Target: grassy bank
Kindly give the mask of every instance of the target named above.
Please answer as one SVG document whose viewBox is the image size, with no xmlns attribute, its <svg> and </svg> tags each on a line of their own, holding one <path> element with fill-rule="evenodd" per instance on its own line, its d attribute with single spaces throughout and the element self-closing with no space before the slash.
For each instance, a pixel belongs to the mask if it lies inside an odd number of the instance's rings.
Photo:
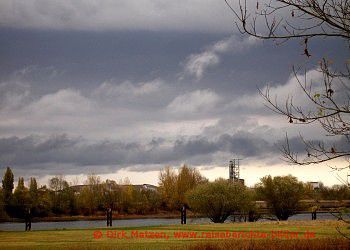
<svg viewBox="0 0 350 250">
<path fill-rule="evenodd" d="M 115 228 L 109 229 L 105 228 L 84 230 L 80 229 L 24 232 L 0 232 L 0 249 L 113 249 L 117 248 L 132 249 L 180 249 L 184 248 L 191 249 L 223 249 L 236 248 L 247 249 L 251 248 L 272 249 L 293 249 L 297 248 L 312 249 L 348 249 L 349 245 L 349 241 L 340 236 L 336 229 L 337 226 L 345 233 L 349 235 L 350 231 L 346 223 L 335 221 L 292 221 L 288 222 L 266 222 L 231 224 L 181 225 L 123 228 Z"/>
</svg>

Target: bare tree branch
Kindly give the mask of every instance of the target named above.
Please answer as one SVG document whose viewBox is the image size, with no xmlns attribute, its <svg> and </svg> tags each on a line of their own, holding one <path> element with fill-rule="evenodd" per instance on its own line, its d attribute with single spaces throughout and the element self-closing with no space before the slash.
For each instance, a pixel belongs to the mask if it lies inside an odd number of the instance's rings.
<svg viewBox="0 0 350 250">
<path fill-rule="evenodd" d="M 322 80 L 316 84 L 309 77 L 306 71 L 301 74 L 300 69 L 293 67 L 294 77 L 308 103 L 297 105 L 292 95 L 287 96 L 283 105 L 279 104 L 277 96 L 271 96 L 271 89 L 268 85 L 264 90 L 259 89 L 260 94 L 266 102 L 265 106 L 274 112 L 287 118 L 289 123 L 309 125 L 319 124 L 325 133 L 332 140 L 308 141 L 300 134 L 301 141 L 305 147 L 304 158 L 292 150 L 287 134 L 285 142 L 281 149 L 282 154 L 287 162 L 299 165 L 317 164 L 337 159 L 344 159 L 347 163 L 347 167 L 334 167 L 335 169 L 350 168 L 350 78 L 349 61 L 345 66 L 345 70 L 341 71 L 334 70 L 331 66 L 333 61 L 323 58 L 315 68 L 322 74 Z M 316 37 L 334 37 L 346 41 L 350 46 L 350 1 L 346 0 L 272 0 L 264 4 L 257 2 L 255 7 L 245 0 L 237 0 L 234 5 L 228 0 L 224 0 L 235 17 L 235 23 L 241 33 L 261 39 L 269 39 L 279 42 L 284 42 L 290 39 L 303 39 L 304 53 L 306 57 L 311 57 L 308 47 L 309 39 Z M 297 101 L 303 97 L 298 95 Z"/>
</svg>

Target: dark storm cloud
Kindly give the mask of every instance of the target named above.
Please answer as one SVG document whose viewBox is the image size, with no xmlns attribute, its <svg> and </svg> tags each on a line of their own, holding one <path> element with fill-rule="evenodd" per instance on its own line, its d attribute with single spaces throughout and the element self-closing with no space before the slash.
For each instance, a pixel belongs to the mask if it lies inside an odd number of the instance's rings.
<svg viewBox="0 0 350 250">
<path fill-rule="evenodd" d="M 0 81 L 7 80 L 8 76 L 23 69 L 32 69 L 25 74 L 25 80 L 29 82 L 34 93 L 41 95 L 61 89 L 72 87 L 88 91 L 107 80 L 114 79 L 118 82 L 129 80 L 133 82 L 149 81 L 155 78 L 161 78 L 180 89 L 192 90 L 199 87 L 216 89 L 215 91 L 232 97 L 243 94 L 249 94 L 257 91 L 257 87 L 262 87 L 267 83 L 274 85 L 285 83 L 291 72 L 291 64 L 306 59 L 301 55 L 303 49 L 298 40 L 279 46 L 266 42 L 257 47 L 240 44 L 244 48 L 244 53 L 235 53 L 229 50 L 225 53 L 220 54 L 220 62 L 214 67 L 209 67 L 202 75 L 200 81 L 189 77 L 178 82 L 178 75 L 183 73 L 182 65 L 190 57 L 194 58 L 219 42 L 227 40 L 232 34 L 211 34 L 194 32 L 190 33 L 179 32 L 133 32 L 129 31 L 115 32 L 34 31 L 28 30 L 6 29 L 2 28 L 0 32 L 0 77 Z M 322 55 L 324 50 L 335 61 L 344 62 L 348 56 L 344 52 L 344 44 L 340 41 L 323 41 L 313 40 L 310 44 L 310 50 L 315 55 L 311 60 L 318 60 L 317 55 Z M 244 37 L 231 40 L 244 41 Z"/>
<path fill-rule="evenodd" d="M 122 163 L 127 160 L 129 152 L 136 152 L 140 150 L 140 146 L 136 144 L 130 144 L 114 143 L 106 141 L 93 144 L 85 144 L 81 138 L 70 138 L 66 135 L 59 135 L 43 140 L 35 136 L 31 136 L 22 138 L 13 137 L 0 139 L 0 161 L 6 165 L 23 166 L 27 165 L 50 163 L 74 164 L 83 166 L 86 165 L 108 165 L 118 162 Z"/>
<path fill-rule="evenodd" d="M 49 31 L 33 31 L 5 29 L 0 29 L 0 66 L 0 81 L 6 81 L 10 75 L 23 69 L 32 69 L 25 74 L 25 80 L 30 82 L 33 91 L 40 95 L 70 87 L 88 90 L 95 87 L 105 81 L 112 79 L 118 82 L 129 80 L 135 82 L 148 81 L 159 77 L 174 84 L 181 69 L 180 64 L 188 55 L 204 47 L 208 44 L 215 42 L 227 36 L 220 34 L 189 33 L 173 32 L 134 32 L 130 31 L 116 32 L 95 32 Z M 186 80 L 183 84 L 190 88 L 190 83 Z"/>
<path fill-rule="evenodd" d="M 209 154 L 219 152 L 231 152 L 237 155 L 244 157 L 256 157 L 268 152 L 274 151 L 273 146 L 268 142 L 252 134 L 246 132 L 240 131 L 233 135 L 224 134 L 220 136 L 217 140 L 211 141 L 205 138 L 197 138 L 184 141 L 176 141 L 174 147 L 174 151 L 181 155 L 185 155 L 189 156 Z"/>
<path fill-rule="evenodd" d="M 230 135 L 226 134 L 222 135 L 216 140 L 212 140 L 202 137 L 198 137 L 187 139 L 177 140 L 173 143 L 166 142 L 162 139 L 154 140 L 147 144 L 133 143 L 126 143 L 110 141 L 103 141 L 92 143 L 80 138 L 71 138 L 66 135 L 59 135 L 44 139 L 37 136 L 30 136 L 22 138 L 14 137 L 4 138 L 0 139 L 0 161 L 2 166 L 12 166 L 17 169 L 23 169 L 30 170 L 33 166 L 45 168 L 49 172 L 48 166 L 55 164 L 58 166 L 75 166 L 76 169 L 65 169 L 66 172 L 83 170 L 85 166 L 114 166 L 113 169 L 119 169 L 123 167 L 132 165 L 145 164 L 143 171 L 148 171 L 147 164 L 157 164 L 180 163 L 195 157 L 214 154 L 218 152 L 233 152 L 244 157 L 258 157 L 265 153 L 271 153 L 273 146 L 262 139 L 254 137 L 254 135 L 242 132 L 235 135 Z"/>
</svg>

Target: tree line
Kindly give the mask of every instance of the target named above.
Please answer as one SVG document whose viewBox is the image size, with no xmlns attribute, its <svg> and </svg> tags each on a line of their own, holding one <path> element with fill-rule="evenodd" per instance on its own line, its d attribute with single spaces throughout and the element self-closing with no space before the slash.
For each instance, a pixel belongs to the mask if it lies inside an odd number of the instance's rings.
<svg viewBox="0 0 350 250">
<path fill-rule="evenodd" d="M 157 213 L 160 208 L 160 197 L 158 192 L 151 189 L 137 188 L 132 185 L 128 179 L 118 183 L 112 180 L 101 181 L 100 177 L 96 175 L 89 175 L 83 185 L 70 185 L 63 176 L 56 176 L 50 179 L 48 185 L 43 185 L 38 187 L 35 177 L 30 178 L 29 187 L 25 187 L 23 178 L 19 176 L 16 188 L 14 188 L 14 176 L 11 169 L 8 167 L 5 172 L 0 190 L 0 218 L 7 219 L 10 217 L 23 218 L 28 208 L 30 208 L 32 216 L 37 217 L 86 215 L 100 215 L 104 214 L 105 210 L 110 207 L 116 212 L 123 214 L 148 214 Z"/>
<path fill-rule="evenodd" d="M 18 178 L 17 186 L 14 185 L 15 179 L 12 170 L 8 167 L 4 173 L 0 190 L 0 218 L 4 220 L 10 217 L 23 218 L 29 207 L 33 217 L 87 215 L 104 215 L 107 208 L 112 208 L 115 214 L 137 214 L 144 215 L 179 211 L 184 204 L 195 214 L 207 216 L 214 222 L 223 222 L 230 216 L 236 214 L 246 214 L 251 222 L 260 219 L 256 201 L 266 201 L 269 210 L 273 216 L 280 220 L 286 220 L 300 209 L 300 200 L 306 199 L 319 200 L 350 200 L 350 191 L 346 185 L 335 185 L 331 187 L 326 187 L 321 183 L 317 189 L 313 188 L 310 183 L 299 182 L 296 177 L 290 176 L 264 177 L 253 187 L 247 187 L 241 183 L 229 181 L 221 178 L 211 182 L 200 174 L 198 170 L 185 165 L 177 170 L 167 166 L 159 172 L 159 187 L 154 189 L 132 184 L 127 180 L 119 182 L 112 180 L 101 181 L 100 177 L 96 175 L 88 175 L 84 185 L 70 185 L 63 176 L 55 176 L 49 180 L 48 186 L 44 185 L 39 187 L 35 178 L 31 177 L 27 188 L 25 185 L 23 176 Z"/>
</svg>

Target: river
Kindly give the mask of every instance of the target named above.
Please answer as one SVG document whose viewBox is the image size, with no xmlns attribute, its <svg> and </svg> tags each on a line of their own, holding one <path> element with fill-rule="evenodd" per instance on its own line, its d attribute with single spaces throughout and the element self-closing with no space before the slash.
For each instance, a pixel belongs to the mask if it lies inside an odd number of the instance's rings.
<svg viewBox="0 0 350 250">
<path fill-rule="evenodd" d="M 106 227 L 106 220 L 97 220 L 85 221 L 81 221 L 42 222 L 36 222 L 32 223 L 32 230 L 47 230 L 70 229 L 98 228 Z M 180 219 L 154 218 L 148 219 L 129 219 L 113 220 L 113 227 L 129 227 L 148 226 L 169 225 L 180 224 Z M 0 231 L 24 231 L 25 223 L 11 222 L 6 222 L 4 223 L 0 223 Z M 202 224 L 211 223 L 211 221 L 207 218 L 188 218 L 187 221 L 188 224 Z M 307 214 L 298 214 L 293 216 L 288 219 L 290 220 L 311 220 L 311 214 L 309 213 Z M 334 216 L 328 213 L 318 213 L 317 216 L 317 220 L 337 220 Z M 231 221 L 230 219 L 225 222 L 230 223 Z"/>
</svg>

